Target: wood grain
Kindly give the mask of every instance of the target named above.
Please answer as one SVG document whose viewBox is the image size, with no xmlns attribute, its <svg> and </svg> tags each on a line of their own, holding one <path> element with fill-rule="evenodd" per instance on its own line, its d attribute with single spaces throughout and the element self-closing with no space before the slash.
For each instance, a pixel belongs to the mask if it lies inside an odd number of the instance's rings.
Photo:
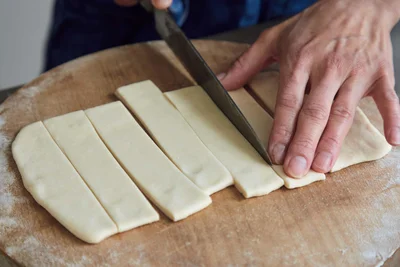
<svg viewBox="0 0 400 267">
<path fill-rule="evenodd" d="M 273 266 L 375 266 L 390 257 L 400 245 L 400 154 L 397 148 L 383 159 L 375 162 L 360 164 L 327 176 L 327 180 L 294 190 L 281 189 L 263 197 L 246 200 L 232 186 L 212 196 L 213 205 L 181 222 L 173 223 L 163 215 L 159 222 L 116 235 L 96 245 L 86 244 L 74 237 L 33 200 L 24 188 L 10 151 L 10 143 L 21 128 L 27 124 L 73 111 L 92 107 L 116 100 L 113 93 L 120 86 L 146 79 L 150 79 L 164 91 L 172 90 L 191 85 L 193 81 L 162 41 L 111 49 L 75 60 L 40 76 L 7 99 L 0 107 L 0 250 L 7 256 L 9 265 L 42 266 L 65 266 L 73 264 L 81 266 L 101 265 L 106 266 L 192 266 L 264 265 Z M 248 46 L 233 43 L 210 41 L 195 41 L 196 46 L 215 72 L 224 71 Z M 369 99 L 362 102 L 362 108 L 378 128 L 382 130 L 382 122 L 376 108 Z"/>
</svg>

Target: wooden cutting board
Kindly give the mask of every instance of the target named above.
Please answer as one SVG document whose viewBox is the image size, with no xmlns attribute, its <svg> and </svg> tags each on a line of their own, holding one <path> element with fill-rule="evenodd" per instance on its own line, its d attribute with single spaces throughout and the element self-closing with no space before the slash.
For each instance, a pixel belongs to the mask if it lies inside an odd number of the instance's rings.
<svg viewBox="0 0 400 267">
<path fill-rule="evenodd" d="M 327 176 L 327 180 L 294 190 L 280 189 L 266 196 L 245 200 L 233 186 L 211 196 L 214 203 L 204 210 L 182 221 L 174 223 L 162 215 L 159 222 L 113 236 L 96 245 L 86 244 L 73 236 L 32 199 L 24 187 L 10 152 L 10 143 L 21 128 L 30 123 L 74 111 L 89 108 L 116 100 L 113 93 L 120 86 L 151 78 L 164 92 L 192 85 L 193 81 L 163 42 L 153 42 L 112 49 L 75 60 L 40 76 L 7 99 L 0 107 L 0 250 L 7 256 L 0 257 L 0 265 L 55 266 L 87 266 L 92 265 L 115 266 L 226 266 L 249 265 L 288 266 L 293 265 L 316 266 L 374 266 L 382 263 L 400 247 L 400 154 L 397 148 L 383 159 L 375 162 L 360 164 Z M 248 47 L 241 44 L 212 41 L 196 41 L 195 45 L 216 73 L 223 71 Z M 382 122 L 376 108 L 370 100 L 366 100 L 361 104 L 364 111 L 378 128 L 382 130 Z"/>
</svg>

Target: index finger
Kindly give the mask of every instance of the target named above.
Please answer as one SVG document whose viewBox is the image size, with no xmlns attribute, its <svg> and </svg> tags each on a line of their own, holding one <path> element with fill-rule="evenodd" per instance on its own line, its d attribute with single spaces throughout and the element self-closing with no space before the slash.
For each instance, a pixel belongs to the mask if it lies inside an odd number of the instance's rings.
<svg viewBox="0 0 400 267">
<path fill-rule="evenodd" d="M 274 122 L 269 141 L 268 152 L 272 156 L 272 161 L 276 164 L 282 165 L 290 141 L 294 133 L 298 113 L 302 104 L 305 90 L 309 77 L 309 73 L 307 64 L 288 64 L 284 62 L 281 66 L 280 83 L 276 101 L 274 120 Z"/>
</svg>

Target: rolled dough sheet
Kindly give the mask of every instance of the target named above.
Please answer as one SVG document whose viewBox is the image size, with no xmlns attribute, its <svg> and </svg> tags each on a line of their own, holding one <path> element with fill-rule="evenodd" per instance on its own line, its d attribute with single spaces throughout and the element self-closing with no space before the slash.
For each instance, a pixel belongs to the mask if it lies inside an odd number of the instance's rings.
<svg viewBox="0 0 400 267">
<path fill-rule="evenodd" d="M 52 118 L 44 121 L 45 126 L 60 148 L 68 158 L 104 208 L 116 224 L 119 232 L 121 232 L 146 224 L 159 220 L 159 215 L 136 186 L 118 163 L 113 157 L 101 140 L 83 111 L 78 111 Z"/>
<path fill-rule="evenodd" d="M 218 108 L 201 87 L 197 86 L 190 87 L 165 93 L 203 142 L 231 173 L 234 179 L 234 183 L 236 187 L 246 198 L 264 195 L 283 186 L 283 181 L 261 157 L 255 150 Z"/>
<path fill-rule="evenodd" d="M 273 119 L 251 96 L 244 88 L 238 90 L 229 92 L 230 95 L 244 115 L 259 137 L 264 143 L 267 146 L 273 123 Z M 325 180 L 325 174 L 316 172 L 311 170 L 304 176 L 298 179 L 287 176 L 283 170 L 282 166 L 274 165 L 272 167 L 279 176 L 284 180 L 284 184 L 286 188 L 291 189 L 304 186 L 317 181 Z"/>
<path fill-rule="evenodd" d="M 233 178 L 227 169 L 223 166 L 200 140 L 182 116 L 168 100 L 154 83 L 148 80 L 119 88 L 116 93 L 119 99 L 131 110 L 144 126 L 153 139 L 163 151 L 175 164 L 179 169 L 201 189 L 210 195 L 233 184 Z"/>
<path fill-rule="evenodd" d="M 355 164 L 379 159 L 388 154 L 391 150 L 391 146 L 387 142 L 385 138 L 372 124 L 360 108 L 357 108 L 353 123 L 344 141 L 340 152 L 338 158 L 331 171 L 334 172 Z M 268 108 L 273 113 L 275 109 L 275 105 L 279 83 L 279 72 L 265 72 L 257 75 L 249 84 L 252 90 Z"/>
<path fill-rule="evenodd" d="M 392 148 L 390 144 L 388 144 L 384 136 L 373 125 L 361 109 L 357 107 L 353 123 L 345 139 L 337 160 L 332 169 L 331 172 L 335 172 L 352 165 L 364 162 L 376 160 L 382 158 L 390 152 Z"/>
<path fill-rule="evenodd" d="M 100 136 L 113 154 L 135 182 L 150 200 L 160 208 L 168 217 L 174 221 L 178 221 L 207 207 L 211 202 L 211 198 L 186 177 L 179 170 L 157 146 L 135 120 L 129 112 L 120 101 L 119 101 L 86 110 L 86 114 L 90 119 Z"/>
<path fill-rule="evenodd" d="M 35 200 L 42 206 L 67 229 L 78 238 L 89 243 L 97 243 L 110 236 L 118 232 L 117 227 L 66 157 L 58 147 L 44 126 L 42 122 L 37 122 L 27 126 L 20 131 L 12 145 L 12 153 L 22 177 L 25 188 L 29 191 Z"/>
</svg>

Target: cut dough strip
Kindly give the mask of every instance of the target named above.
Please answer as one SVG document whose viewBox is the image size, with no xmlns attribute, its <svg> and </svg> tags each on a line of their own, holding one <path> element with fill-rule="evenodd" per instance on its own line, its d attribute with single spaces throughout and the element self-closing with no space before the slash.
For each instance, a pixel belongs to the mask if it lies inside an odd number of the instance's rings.
<svg viewBox="0 0 400 267">
<path fill-rule="evenodd" d="M 270 113 L 270 114 L 274 114 L 276 101 L 279 85 L 279 72 L 273 71 L 267 72 L 262 72 L 255 76 L 249 83 L 249 85 L 252 90 L 257 96 L 266 106 Z"/>
<path fill-rule="evenodd" d="M 271 131 L 273 123 L 273 118 L 254 100 L 244 88 L 237 90 L 229 92 L 230 95 L 255 131 L 258 136 L 264 143 L 267 148 L 269 138 Z M 289 189 L 300 187 L 307 185 L 316 181 L 325 180 L 326 176 L 322 173 L 318 173 L 311 170 L 303 177 L 298 179 L 287 176 L 283 170 L 282 166 L 274 165 L 272 167 L 275 171 L 284 181 L 285 187 Z"/>
<path fill-rule="evenodd" d="M 178 221 L 207 207 L 211 202 L 211 198 L 201 190 L 185 176 L 179 170 L 163 153 L 135 120 L 129 112 L 120 101 L 111 103 L 86 110 L 86 113 L 104 142 L 113 154 L 135 182 L 150 200 L 155 204 L 170 218 L 174 221 Z"/>
<path fill-rule="evenodd" d="M 305 186 L 318 181 L 322 181 L 326 179 L 326 175 L 322 173 L 318 173 L 312 170 L 311 170 L 304 176 L 300 178 L 293 178 L 287 175 L 284 171 L 282 166 L 280 165 L 273 165 L 273 168 L 276 173 L 283 179 L 285 183 L 285 187 L 289 189 L 292 189 Z"/>
<path fill-rule="evenodd" d="M 228 92 L 229 94 L 239 108 L 242 113 L 248 121 L 266 148 L 268 145 L 269 138 L 272 128 L 273 124 L 273 120 L 271 116 L 257 103 L 245 89 L 242 88 L 237 90 Z"/>
<path fill-rule="evenodd" d="M 200 140 L 179 112 L 174 107 L 156 86 L 154 83 L 148 80 L 122 87 L 117 90 L 116 94 L 141 122 L 157 144 L 163 151 L 175 164 L 179 169 L 201 189 L 210 195 L 233 184 L 233 178 L 229 172 L 215 157 Z"/>
<path fill-rule="evenodd" d="M 158 214 L 114 158 L 100 139 L 83 111 L 78 111 L 46 120 L 45 119 L 44 124 L 58 145 L 65 154 L 93 192 L 99 201 L 116 224 L 119 232 L 121 232 L 146 224 L 156 221 L 160 218 Z"/>
<path fill-rule="evenodd" d="M 118 232 L 117 227 L 63 153 L 57 146 L 44 126 L 42 122 L 37 122 L 23 128 L 17 136 L 12 145 L 12 153 L 22 177 L 25 188 L 30 192 L 34 199 L 75 236 L 88 243 L 97 243 L 110 236 Z"/>
<path fill-rule="evenodd" d="M 385 138 L 372 124 L 360 108 L 357 108 L 353 122 L 348 134 L 345 138 L 340 152 L 338 158 L 331 171 L 334 172 L 355 164 L 380 159 L 389 153 L 392 147 L 387 142 Z M 257 75 L 249 84 L 252 90 L 273 113 L 274 113 L 279 81 L 279 72 L 265 72 Z"/>
<path fill-rule="evenodd" d="M 190 87 L 165 93 L 203 142 L 211 151 L 231 173 L 234 179 L 235 186 L 246 198 L 264 195 L 283 186 L 283 181 L 261 157 L 255 150 L 218 108 L 201 87 L 197 86 Z"/>
</svg>

